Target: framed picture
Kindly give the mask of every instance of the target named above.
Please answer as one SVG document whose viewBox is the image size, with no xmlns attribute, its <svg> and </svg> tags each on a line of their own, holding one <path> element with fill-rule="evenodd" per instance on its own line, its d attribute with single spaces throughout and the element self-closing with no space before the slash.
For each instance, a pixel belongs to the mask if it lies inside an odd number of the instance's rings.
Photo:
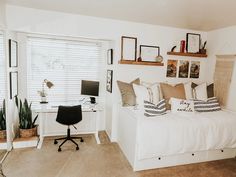
<svg viewBox="0 0 236 177">
<path fill-rule="evenodd" d="M 182 78 L 188 78 L 189 68 L 189 61 L 184 60 L 180 60 L 179 63 L 179 76 L 177 77 Z"/>
<path fill-rule="evenodd" d="M 187 46 L 186 44 L 186 49 L 188 53 L 198 53 L 200 49 L 200 44 L 201 38 L 200 34 L 189 33 L 188 32 L 186 36 L 186 40 Z"/>
<path fill-rule="evenodd" d="M 17 67 L 18 65 L 18 45 L 17 41 L 16 41 L 9 39 L 9 67 Z"/>
<path fill-rule="evenodd" d="M 113 72 L 112 70 L 107 70 L 107 77 L 106 90 L 111 93 L 112 93 L 112 86 Z"/>
<path fill-rule="evenodd" d="M 176 60 L 168 60 L 167 63 L 167 72 L 166 77 L 176 77 L 177 75 L 177 67 L 178 61 Z"/>
<path fill-rule="evenodd" d="M 190 78 L 199 78 L 200 70 L 200 61 L 191 61 L 190 74 Z"/>
<path fill-rule="evenodd" d="M 108 65 L 112 65 L 113 63 L 113 49 L 109 49 L 107 52 L 107 63 Z"/>
<path fill-rule="evenodd" d="M 10 72 L 10 99 L 14 98 L 17 94 L 18 96 L 18 72 Z"/>
<path fill-rule="evenodd" d="M 137 57 L 137 38 L 133 37 L 122 36 L 121 39 L 121 60 L 128 60 L 135 61 Z"/>
<path fill-rule="evenodd" d="M 156 57 L 160 55 L 160 47 L 156 46 L 142 45 L 140 45 L 140 57 L 142 61 L 156 62 Z"/>
</svg>

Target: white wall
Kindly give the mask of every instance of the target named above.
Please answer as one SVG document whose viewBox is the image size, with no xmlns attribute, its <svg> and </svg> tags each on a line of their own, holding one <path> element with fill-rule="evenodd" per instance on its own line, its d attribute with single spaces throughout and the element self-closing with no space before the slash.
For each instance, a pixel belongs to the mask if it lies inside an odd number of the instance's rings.
<svg viewBox="0 0 236 177">
<path fill-rule="evenodd" d="M 226 28 L 217 30 L 209 32 L 208 35 L 208 61 L 209 71 L 207 75 L 207 79 L 209 82 L 213 81 L 214 71 L 216 59 L 216 55 L 235 55 L 236 53 L 236 26 Z M 227 108 L 236 111 L 236 91 L 235 93 L 236 87 L 236 62 L 235 64 L 234 71 L 230 89 L 228 101 Z"/>
<path fill-rule="evenodd" d="M 11 150 L 12 148 L 12 141 L 14 137 L 12 126 L 14 124 L 13 122 L 16 116 L 15 111 L 14 103 L 13 100 L 10 100 L 10 96 L 9 72 L 11 71 L 15 71 L 15 68 L 9 68 L 9 57 L 8 53 L 9 49 L 8 43 L 8 39 L 13 38 L 14 38 L 14 33 L 10 32 L 7 30 L 6 21 L 6 5 L 4 1 L 0 1 L 0 30 L 2 30 L 4 35 L 4 40 L 5 56 L 6 74 L 6 91 L 7 89 L 5 100 L 6 98 L 6 121 L 7 139 L 7 150 Z"/>
<path fill-rule="evenodd" d="M 106 93 L 106 103 L 107 107 L 106 109 L 107 123 L 106 128 L 109 134 L 112 130 L 112 140 L 116 140 L 116 129 L 117 125 L 116 112 L 117 111 L 116 106 L 120 99 L 120 95 L 116 84 L 116 80 L 130 81 L 138 77 L 139 77 L 143 80 L 152 82 L 168 80 L 172 82 L 184 82 L 190 79 L 169 79 L 165 77 L 166 73 L 166 63 L 167 59 L 180 59 L 197 60 L 201 61 L 200 79 L 194 80 L 197 82 L 206 81 L 206 59 L 193 58 L 189 57 L 181 57 L 167 56 L 166 54 L 176 43 L 185 38 L 187 32 L 200 33 L 204 41 L 207 37 L 207 33 L 203 32 L 189 30 L 144 24 L 100 18 L 77 15 L 62 13 L 51 11 L 46 11 L 7 5 L 6 9 L 7 19 L 7 25 L 10 30 L 14 31 L 31 32 L 35 33 L 59 35 L 91 38 L 107 40 L 111 42 L 111 45 L 114 49 L 114 65 L 106 67 L 114 70 L 113 93 Z M 138 39 L 138 45 L 142 44 L 151 45 L 158 45 L 161 49 L 161 54 L 164 57 L 165 67 L 122 65 L 117 64 L 120 59 L 120 39 L 122 35 L 137 37 Z"/>
<path fill-rule="evenodd" d="M 4 1 L 0 0 L 0 29 L 4 29 L 6 25 L 6 20 L 5 11 L 5 7 L 6 5 Z"/>
<path fill-rule="evenodd" d="M 18 119 L 17 112 L 14 99 L 10 99 L 10 85 L 9 73 L 12 72 L 18 71 L 18 68 L 16 67 L 9 67 L 9 52 L 8 54 L 9 48 L 9 39 L 16 40 L 16 34 L 13 32 L 6 30 L 5 34 L 6 38 L 5 40 L 6 48 L 6 55 L 7 67 L 6 65 L 7 71 L 7 78 L 6 76 L 7 82 L 7 91 L 8 89 L 7 95 L 7 99 L 6 99 L 8 103 L 7 114 L 7 134 L 8 146 L 8 150 L 11 150 L 12 146 L 12 142 L 15 137 L 16 134 L 18 129 Z"/>
</svg>

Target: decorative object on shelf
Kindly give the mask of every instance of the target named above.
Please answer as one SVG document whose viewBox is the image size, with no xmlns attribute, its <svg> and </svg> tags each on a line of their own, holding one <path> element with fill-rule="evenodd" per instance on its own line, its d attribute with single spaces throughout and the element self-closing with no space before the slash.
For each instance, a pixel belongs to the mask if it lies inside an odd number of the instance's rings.
<svg viewBox="0 0 236 177">
<path fill-rule="evenodd" d="M 178 77 L 181 78 L 188 78 L 189 68 L 189 61 L 184 60 L 180 60 L 179 63 L 179 73 Z"/>
<path fill-rule="evenodd" d="M 25 99 L 23 103 L 20 98 L 19 100 L 17 96 L 15 96 L 15 103 L 18 110 L 19 122 L 20 136 L 21 138 L 25 138 L 32 137 L 37 135 L 37 125 L 36 127 L 35 123 L 38 117 L 38 115 L 35 116 L 33 120 L 33 116 L 32 118 L 31 102 L 29 105 L 27 99 Z"/>
<path fill-rule="evenodd" d="M 2 107 L 0 109 L 0 139 L 6 139 L 6 109 L 5 104 L 5 100 L 4 98 L 2 105 Z"/>
<path fill-rule="evenodd" d="M 18 65 L 18 45 L 17 41 L 16 41 L 9 39 L 9 67 L 17 67 Z"/>
<path fill-rule="evenodd" d="M 15 72 L 10 72 L 10 98 L 11 100 L 14 96 L 18 95 L 18 72 L 17 71 Z"/>
<path fill-rule="evenodd" d="M 167 72 L 166 77 L 176 77 L 177 75 L 177 65 L 178 61 L 176 60 L 168 60 L 167 63 Z"/>
<path fill-rule="evenodd" d="M 157 62 L 157 56 L 160 56 L 161 58 L 160 53 L 160 47 L 158 46 L 141 45 L 140 45 L 140 57 L 142 60 L 143 61 L 153 62 Z"/>
<path fill-rule="evenodd" d="M 113 49 L 109 49 L 107 52 L 107 63 L 108 65 L 112 65 L 113 63 Z"/>
<path fill-rule="evenodd" d="M 205 49 L 207 41 L 205 41 L 201 49 L 200 50 L 201 55 L 202 54 L 206 54 L 206 49 Z"/>
<path fill-rule="evenodd" d="M 127 60 L 136 61 L 137 53 L 137 38 L 133 37 L 122 36 L 121 39 L 121 60 Z"/>
<path fill-rule="evenodd" d="M 113 70 L 107 70 L 107 76 L 106 89 L 108 92 L 112 93 L 112 86 L 113 74 Z"/>
<path fill-rule="evenodd" d="M 39 91 L 38 92 L 41 97 L 41 102 L 39 103 L 44 104 L 48 103 L 47 100 L 47 94 L 45 89 L 45 85 L 48 86 L 46 87 L 50 89 L 55 85 L 50 81 L 49 81 L 46 79 L 44 79 L 42 83 L 42 89 L 43 90 Z"/>
<path fill-rule="evenodd" d="M 180 45 L 180 51 L 181 53 L 185 53 L 185 40 L 181 40 Z"/>
<path fill-rule="evenodd" d="M 155 57 L 156 61 L 156 62 L 160 63 L 164 60 L 163 57 L 164 56 L 159 55 Z"/>
<path fill-rule="evenodd" d="M 140 57 L 138 57 L 137 61 L 140 62 L 142 61 L 142 58 Z"/>
<path fill-rule="evenodd" d="M 199 34 L 191 33 L 187 33 L 186 37 L 186 41 L 187 45 L 186 44 L 186 49 L 188 53 L 199 53 L 200 47 L 201 35 Z"/>
<path fill-rule="evenodd" d="M 175 50 L 177 46 L 176 45 L 172 47 L 171 52 L 175 52 L 173 51 Z"/>
<path fill-rule="evenodd" d="M 200 70 L 200 61 L 191 61 L 190 74 L 190 78 L 199 78 Z"/>
</svg>

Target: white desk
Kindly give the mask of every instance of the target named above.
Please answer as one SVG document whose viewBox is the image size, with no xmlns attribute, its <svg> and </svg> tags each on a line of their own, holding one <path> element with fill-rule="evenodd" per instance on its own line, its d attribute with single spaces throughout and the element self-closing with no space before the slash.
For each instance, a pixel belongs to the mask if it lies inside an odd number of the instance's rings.
<svg viewBox="0 0 236 177">
<path fill-rule="evenodd" d="M 62 104 L 42 104 L 38 105 L 35 109 L 33 109 L 36 114 L 39 114 L 39 142 L 37 148 L 40 149 L 42 145 L 45 136 L 51 136 L 66 135 L 66 128 L 67 127 L 63 126 L 63 130 L 65 130 L 65 132 L 59 132 L 61 133 L 56 132 L 47 134 L 45 134 L 45 120 L 50 119 L 52 125 L 53 123 L 55 127 L 56 126 L 61 126 L 56 121 L 56 117 L 58 109 L 58 106 L 54 106 L 57 105 L 77 105 L 75 104 L 71 104 L 65 103 L 67 104 L 60 103 Z M 73 133 L 72 131 L 72 134 L 94 134 L 96 139 L 97 143 L 100 144 L 100 141 L 98 136 L 99 124 L 99 112 L 103 110 L 97 105 L 99 104 L 95 105 L 88 104 L 84 105 L 82 103 L 82 112 L 83 116 L 82 121 L 75 125 L 77 127 L 79 132 Z M 84 130 L 80 132 L 80 124 L 82 124 L 82 129 Z M 92 129 L 91 127 L 89 124 L 92 124 Z"/>
</svg>

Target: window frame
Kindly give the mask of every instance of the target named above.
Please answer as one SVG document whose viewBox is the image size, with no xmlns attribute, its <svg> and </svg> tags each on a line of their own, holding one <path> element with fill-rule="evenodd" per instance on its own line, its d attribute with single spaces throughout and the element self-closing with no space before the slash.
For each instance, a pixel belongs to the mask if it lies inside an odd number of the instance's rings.
<svg viewBox="0 0 236 177">
<path fill-rule="evenodd" d="M 91 43 L 100 45 L 101 49 L 100 50 L 100 58 L 102 62 L 102 66 L 105 66 L 103 67 L 102 68 L 100 73 L 99 71 L 98 77 L 100 78 L 99 83 L 100 81 L 99 92 L 99 100 L 104 100 L 105 95 L 105 91 L 103 91 L 103 89 L 105 82 L 106 61 L 104 55 L 105 52 L 104 47 L 104 43 L 108 41 L 105 41 L 86 38 L 69 37 L 63 36 L 45 35 L 31 34 L 27 34 L 26 37 L 26 48 L 27 62 L 27 66 L 26 73 L 27 71 L 26 88 L 26 93 L 25 91 L 26 96 L 29 100 L 30 101 L 32 101 L 32 100 L 30 100 L 29 83 L 28 84 L 29 80 L 28 78 L 31 75 L 29 67 L 31 67 L 31 59 L 29 59 L 28 54 L 29 50 L 28 45 L 28 39 L 31 38 L 36 38 L 43 39 L 48 40 L 46 39 L 52 40 L 56 40 L 76 42 L 83 43 L 83 42 L 87 43 Z M 33 100 L 33 103 L 34 105 L 35 101 L 35 100 Z M 71 100 L 64 100 L 65 102 Z M 81 97 L 87 97 L 82 95 Z M 79 93 L 80 95 L 80 90 Z M 54 102 L 53 100 L 52 102 Z"/>
</svg>

